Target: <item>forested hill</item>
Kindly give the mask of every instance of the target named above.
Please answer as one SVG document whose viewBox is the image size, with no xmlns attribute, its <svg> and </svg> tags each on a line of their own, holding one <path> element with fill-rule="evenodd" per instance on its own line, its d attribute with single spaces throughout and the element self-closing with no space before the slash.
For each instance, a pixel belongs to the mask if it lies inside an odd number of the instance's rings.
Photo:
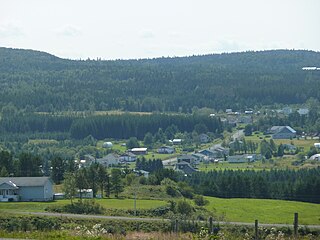
<svg viewBox="0 0 320 240">
<path fill-rule="evenodd" d="M 286 104 L 303 103 L 310 97 L 320 99 L 320 71 L 303 71 L 301 67 L 312 66 L 320 67 L 320 53 L 310 51 L 280 50 L 207 55 L 176 58 L 165 58 L 134 60 L 103 61 L 99 60 L 69 60 L 56 57 L 47 53 L 29 50 L 0 48 L 0 108 L 11 103 L 18 108 L 39 111 L 84 110 L 104 110 L 119 109 L 131 111 L 178 111 L 189 112 L 194 106 L 213 108 L 217 110 L 232 108 L 238 110 L 268 104 L 281 103 Z"/>
</svg>

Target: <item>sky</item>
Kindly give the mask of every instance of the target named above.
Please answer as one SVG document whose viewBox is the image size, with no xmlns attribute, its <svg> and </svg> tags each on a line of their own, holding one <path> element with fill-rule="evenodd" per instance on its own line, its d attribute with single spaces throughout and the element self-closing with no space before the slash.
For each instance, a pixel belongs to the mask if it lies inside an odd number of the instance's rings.
<svg viewBox="0 0 320 240">
<path fill-rule="evenodd" d="M 76 59 L 131 59 L 198 55 L 216 53 L 254 50 L 283 49 L 304 49 L 320 51 L 320 0 L 151 0 L 0 0 L 0 46 L 5 47 L 29 49 L 44 51 L 63 58 Z"/>
</svg>

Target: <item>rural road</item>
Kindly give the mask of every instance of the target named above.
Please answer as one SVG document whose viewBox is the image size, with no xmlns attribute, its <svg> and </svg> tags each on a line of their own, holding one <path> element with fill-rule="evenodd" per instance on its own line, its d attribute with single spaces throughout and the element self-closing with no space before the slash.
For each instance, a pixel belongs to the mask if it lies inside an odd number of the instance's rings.
<svg viewBox="0 0 320 240">
<path fill-rule="evenodd" d="M 84 218 L 93 219 L 91 218 L 98 219 L 106 219 L 121 220 L 142 221 L 170 221 L 170 219 L 150 218 L 128 217 L 118 216 L 114 216 L 92 215 L 73 214 L 63 213 L 59 213 L 39 212 L 17 212 L 15 213 L 22 214 L 30 215 L 47 216 L 61 217 L 74 218 Z M 236 222 L 232 222 L 214 221 L 213 224 L 228 225 L 249 226 L 254 226 L 254 223 Z M 292 225 L 286 224 L 267 224 L 259 223 L 259 226 L 266 227 L 289 227 L 293 228 L 293 223 Z M 306 227 L 316 229 L 320 229 L 320 225 L 299 225 L 299 227 Z"/>
<path fill-rule="evenodd" d="M 236 139 L 240 140 L 244 135 L 244 130 L 239 130 L 232 135 L 232 138 L 235 142 Z"/>
</svg>

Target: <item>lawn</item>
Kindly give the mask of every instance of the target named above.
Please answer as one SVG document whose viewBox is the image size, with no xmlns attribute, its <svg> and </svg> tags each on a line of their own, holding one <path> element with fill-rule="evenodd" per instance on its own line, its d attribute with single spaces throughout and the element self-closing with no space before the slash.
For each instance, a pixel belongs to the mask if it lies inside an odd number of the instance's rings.
<svg viewBox="0 0 320 240">
<path fill-rule="evenodd" d="M 61 205 L 70 203 L 70 200 L 57 200 L 59 201 L 47 202 L 14 202 L 16 203 L 10 202 L 0 202 L 0 211 L 9 211 L 30 212 L 44 212 L 47 206 L 56 205 Z M 134 208 L 134 199 L 116 199 L 112 198 L 110 199 L 96 199 L 95 201 L 100 204 L 105 208 L 130 209 Z M 138 199 L 136 203 L 137 205 L 137 209 L 148 209 L 166 205 L 166 201 L 158 200 L 142 200 Z"/>
<path fill-rule="evenodd" d="M 299 224 L 320 225 L 320 204 L 316 204 L 300 202 L 279 200 L 253 199 L 226 199 L 210 197 L 205 198 L 210 202 L 206 207 L 208 210 L 216 212 L 217 216 L 225 216 L 225 220 L 239 222 L 253 222 L 257 219 L 262 223 L 272 223 L 293 224 L 293 217 L 295 212 L 299 212 Z"/>
</svg>

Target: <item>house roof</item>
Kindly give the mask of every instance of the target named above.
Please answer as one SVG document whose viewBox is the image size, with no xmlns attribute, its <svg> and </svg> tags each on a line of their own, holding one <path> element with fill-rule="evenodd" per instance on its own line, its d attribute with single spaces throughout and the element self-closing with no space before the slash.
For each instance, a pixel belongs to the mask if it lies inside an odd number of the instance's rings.
<svg viewBox="0 0 320 240">
<path fill-rule="evenodd" d="M 296 131 L 292 128 L 289 126 L 274 126 L 270 128 L 271 132 L 276 133 L 278 133 L 284 130 L 285 129 L 289 130 L 291 133 L 296 133 Z"/>
<path fill-rule="evenodd" d="M 147 151 L 147 148 L 132 148 L 131 151 L 134 152 L 139 151 L 137 152 L 143 151 Z"/>
<path fill-rule="evenodd" d="M 0 185 L 3 183 L 7 183 L 11 181 L 12 184 L 13 182 L 16 186 L 21 187 L 27 187 L 44 186 L 47 182 L 52 180 L 48 177 L 3 177 L 5 178 L 0 178 Z"/>
<path fill-rule="evenodd" d="M 102 158 L 98 159 L 97 158 L 97 162 L 102 161 L 108 161 L 111 160 L 109 161 L 116 160 L 118 159 L 118 156 L 114 154 L 111 153 L 107 155 Z"/>
<path fill-rule="evenodd" d="M 183 155 L 176 157 L 179 159 L 195 159 L 195 157 L 191 155 L 185 154 L 187 155 Z"/>
</svg>

